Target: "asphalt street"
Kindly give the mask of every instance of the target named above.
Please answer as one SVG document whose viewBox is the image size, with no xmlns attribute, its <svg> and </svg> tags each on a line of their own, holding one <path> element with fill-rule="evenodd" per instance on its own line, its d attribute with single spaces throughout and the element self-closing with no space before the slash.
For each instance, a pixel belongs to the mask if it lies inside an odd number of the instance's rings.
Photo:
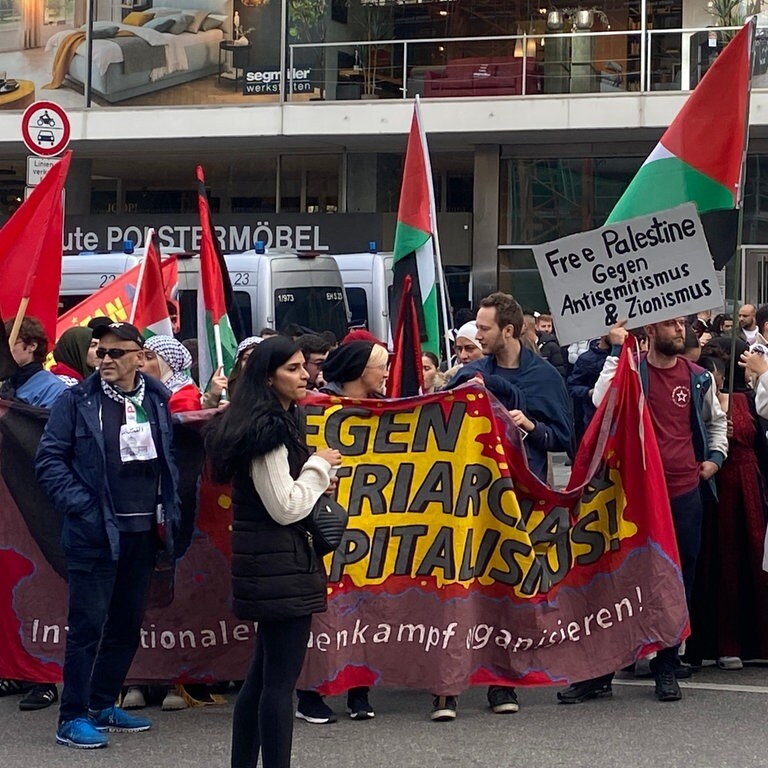
<svg viewBox="0 0 768 768">
<path fill-rule="evenodd" d="M 425 692 L 374 690 L 371 695 L 377 718 L 367 722 L 352 722 L 344 715 L 343 698 L 329 700 L 340 716 L 338 724 L 319 726 L 296 721 L 293 768 L 446 768 L 503 768 L 528 765 L 540 768 L 618 766 L 625 768 L 749 768 L 768 765 L 768 666 L 750 666 L 741 671 L 722 671 L 706 666 L 689 682 L 683 682 L 684 699 L 676 703 L 657 703 L 650 680 L 617 680 L 612 698 L 571 706 L 555 704 L 555 689 L 521 690 L 521 711 L 511 715 L 493 715 L 486 706 L 484 690 L 474 689 L 461 696 L 457 721 L 433 724 L 428 717 L 430 698 Z M 26 714 L 18 710 L 18 697 L 0 698 L 1 768 L 56 768 L 108 766 L 123 768 L 182 768 L 186 766 L 225 768 L 229 765 L 229 735 L 234 697 L 229 696 L 226 704 L 168 713 L 155 709 L 144 710 L 153 720 L 154 728 L 145 734 L 112 734 L 109 749 L 88 752 L 55 745 L 56 708 Z"/>
</svg>

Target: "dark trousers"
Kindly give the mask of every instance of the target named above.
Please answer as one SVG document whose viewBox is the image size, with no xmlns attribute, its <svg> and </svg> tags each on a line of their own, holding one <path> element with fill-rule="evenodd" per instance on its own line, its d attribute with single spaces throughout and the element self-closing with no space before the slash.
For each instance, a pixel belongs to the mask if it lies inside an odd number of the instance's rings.
<svg viewBox="0 0 768 768">
<path fill-rule="evenodd" d="M 99 710 L 114 705 L 138 647 L 141 625 L 157 553 L 157 540 L 154 532 L 120 534 L 120 560 L 67 558 L 69 596 L 68 629 L 63 674 L 64 683 L 59 716 L 60 723 L 88 715 L 88 709 Z"/>
<path fill-rule="evenodd" d="M 701 543 L 701 534 L 703 515 L 703 506 L 701 485 L 689 492 L 670 499 L 670 504 L 680 560 L 684 587 L 689 613 L 691 609 L 691 599 L 697 561 Z M 679 663 L 679 645 L 657 651 L 656 657 L 651 660 L 650 665 L 653 674 L 658 675 L 664 672 L 672 672 Z M 615 675 L 609 674 L 592 680 L 596 683 L 610 683 Z"/>
<path fill-rule="evenodd" d="M 294 712 L 293 707 L 293 691 L 304 660 L 310 632 L 311 615 L 283 621 L 259 622 L 254 659 L 239 694 L 234 708 L 231 768 L 256 768 L 260 750 L 263 768 L 290 768 Z"/>
<path fill-rule="evenodd" d="M 700 549 L 703 514 L 703 506 L 701 485 L 689 492 L 670 499 L 670 503 L 680 560 L 687 605 L 691 612 L 691 601 L 697 561 Z M 658 651 L 656 657 L 650 661 L 651 671 L 656 675 L 666 671 L 671 673 L 679 662 L 679 645 Z"/>
</svg>

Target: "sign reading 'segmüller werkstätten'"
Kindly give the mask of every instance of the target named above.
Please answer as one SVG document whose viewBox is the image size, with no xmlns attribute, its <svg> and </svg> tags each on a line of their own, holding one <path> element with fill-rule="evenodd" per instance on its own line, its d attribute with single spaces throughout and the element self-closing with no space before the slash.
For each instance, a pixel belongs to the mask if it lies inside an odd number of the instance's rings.
<svg viewBox="0 0 768 768">
<path fill-rule="evenodd" d="M 722 296 L 705 236 L 695 205 L 689 203 L 675 208 L 620 222 L 537 246 L 533 250 L 560 343 L 564 344 L 600 336 L 619 319 L 626 319 L 630 328 L 717 307 L 722 304 Z"/>
</svg>

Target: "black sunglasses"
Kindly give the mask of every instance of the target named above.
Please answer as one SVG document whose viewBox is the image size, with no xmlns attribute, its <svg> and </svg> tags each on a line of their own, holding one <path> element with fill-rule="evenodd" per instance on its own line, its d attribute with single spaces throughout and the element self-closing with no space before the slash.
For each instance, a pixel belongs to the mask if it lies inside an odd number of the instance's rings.
<svg viewBox="0 0 768 768">
<path fill-rule="evenodd" d="M 112 348 L 104 348 L 98 347 L 95 354 L 96 354 L 97 358 L 104 360 L 108 355 L 113 361 L 121 358 L 125 355 L 131 353 L 141 351 L 141 348 L 132 349 Z"/>
</svg>

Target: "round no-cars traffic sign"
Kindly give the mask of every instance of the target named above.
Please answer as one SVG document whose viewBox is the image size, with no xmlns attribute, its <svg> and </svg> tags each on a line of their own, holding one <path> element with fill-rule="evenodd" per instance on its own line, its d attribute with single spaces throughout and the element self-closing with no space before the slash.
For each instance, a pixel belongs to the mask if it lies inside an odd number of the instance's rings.
<svg viewBox="0 0 768 768">
<path fill-rule="evenodd" d="M 47 157 L 58 155 L 67 147 L 70 139 L 70 124 L 68 116 L 61 106 L 51 101 L 37 101 L 29 106 L 25 111 L 22 118 L 22 134 L 24 142 L 30 152 L 40 156 Z"/>
</svg>

